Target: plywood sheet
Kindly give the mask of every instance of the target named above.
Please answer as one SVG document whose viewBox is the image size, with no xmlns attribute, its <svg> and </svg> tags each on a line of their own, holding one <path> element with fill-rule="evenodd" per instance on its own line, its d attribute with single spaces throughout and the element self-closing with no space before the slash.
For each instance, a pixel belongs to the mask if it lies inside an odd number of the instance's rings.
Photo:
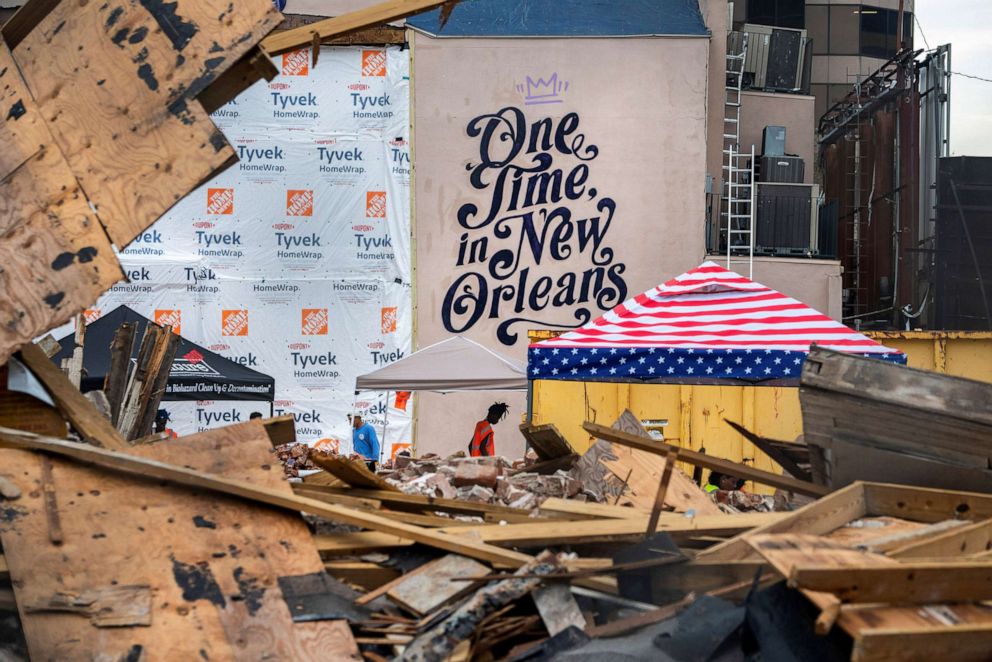
<svg viewBox="0 0 992 662">
<path fill-rule="evenodd" d="M 357 649 L 346 624 L 332 621 L 295 624 L 278 588 L 278 576 L 318 573 L 323 565 L 303 520 L 297 515 L 222 496 L 85 467 L 76 463 L 52 459 L 54 484 L 64 539 L 61 547 L 50 544 L 39 456 L 27 451 L 1 450 L 0 463 L 17 469 L 11 476 L 25 494 L 18 501 L 6 503 L 0 523 L 0 533 L 19 605 L 34 604 L 59 591 L 96 590 L 115 585 L 150 585 L 153 594 L 151 627 L 95 628 L 88 619 L 67 613 L 21 614 L 32 659 L 138 659 L 158 660 L 175 659 L 357 659 Z M 190 467 L 292 494 L 272 460 L 269 441 L 261 426 L 247 423 L 155 445 L 132 448 L 132 454 Z"/>
</svg>

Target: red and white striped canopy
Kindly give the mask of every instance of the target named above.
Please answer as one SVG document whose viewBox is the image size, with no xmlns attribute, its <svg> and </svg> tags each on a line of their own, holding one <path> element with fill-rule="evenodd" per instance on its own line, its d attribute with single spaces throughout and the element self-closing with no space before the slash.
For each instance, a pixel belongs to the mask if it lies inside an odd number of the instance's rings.
<svg viewBox="0 0 992 662">
<path fill-rule="evenodd" d="M 627 348 L 673 348 L 808 351 L 811 344 L 849 353 L 901 355 L 900 351 L 886 347 L 815 310 L 799 301 L 726 269 L 713 262 L 706 262 L 698 267 L 623 303 L 599 318 L 578 329 L 533 345 L 538 348 L 588 348 L 592 347 Z"/>
</svg>

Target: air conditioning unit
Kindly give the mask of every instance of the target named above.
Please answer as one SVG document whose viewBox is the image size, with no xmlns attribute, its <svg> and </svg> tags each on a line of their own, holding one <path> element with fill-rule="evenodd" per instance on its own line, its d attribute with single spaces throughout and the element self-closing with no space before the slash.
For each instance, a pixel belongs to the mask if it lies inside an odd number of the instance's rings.
<svg viewBox="0 0 992 662">
<path fill-rule="evenodd" d="M 755 255 L 810 257 L 819 255 L 819 212 L 818 207 L 819 187 L 813 184 L 757 183 L 755 218 Z"/>
<path fill-rule="evenodd" d="M 793 29 L 751 24 L 745 24 L 740 31 L 748 34 L 748 45 L 744 68 L 753 89 L 784 92 L 796 92 L 802 90 L 806 48 L 808 43 L 806 30 Z"/>
</svg>

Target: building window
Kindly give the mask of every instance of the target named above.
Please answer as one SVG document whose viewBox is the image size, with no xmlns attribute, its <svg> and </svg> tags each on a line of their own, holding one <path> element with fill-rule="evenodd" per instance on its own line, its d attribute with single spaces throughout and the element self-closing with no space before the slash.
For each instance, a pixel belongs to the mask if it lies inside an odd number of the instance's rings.
<svg viewBox="0 0 992 662">
<path fill-rule="evenodd" d="M 899 51 L 898 36 L 898 11 L 863 5 L 860 9 L 861 55 L 883 59 L 890 59 Z M 913 17 L 911 13 L 904 12 L 904 40 L 909 47 L 912 43 L 912 35 Z"/>
<path fill-rule="evenodd" d="M 785 28 L 802 29 L 806 27 L 805 11 L 806 7 L 805 0 L 747 0 L 747 23 Z"/>
<path fill-rule="evenodd" d="M 829 43 L 829 55 L 858 55 L 859 51 L 860 21 L 857 6 L 843 5 L 830 6 Z"/>
</svg>

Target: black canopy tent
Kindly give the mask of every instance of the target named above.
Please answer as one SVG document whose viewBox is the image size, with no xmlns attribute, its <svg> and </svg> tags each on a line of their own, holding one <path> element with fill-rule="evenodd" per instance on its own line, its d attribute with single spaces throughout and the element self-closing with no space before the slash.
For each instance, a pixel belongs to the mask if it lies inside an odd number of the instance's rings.
<svg viewBox="0 0 992 662">
<path fill-rule="evenodd" d="M 239 364 L 182 337 L 172 365 L 163 400 L 169 401 L 223 400 L 272 402 L 274 398 L 274 378 Z M 82 392 L 101 389 L 110 366 L 110 347 L 117 329 L 124 323 L 137 323 L 135 347 L 132 356 L 132 361 L 136 360 L 141 339 L 147 326 L 151 321 L 124 305 L 86 326 L 84 341 L 83 375 L 81 385 Z M 74 333 L 60 339 L 61 351 L 52 358 L 60 366 L 62 359 L 71 357 L 74 347 Z"/>
</svg>

